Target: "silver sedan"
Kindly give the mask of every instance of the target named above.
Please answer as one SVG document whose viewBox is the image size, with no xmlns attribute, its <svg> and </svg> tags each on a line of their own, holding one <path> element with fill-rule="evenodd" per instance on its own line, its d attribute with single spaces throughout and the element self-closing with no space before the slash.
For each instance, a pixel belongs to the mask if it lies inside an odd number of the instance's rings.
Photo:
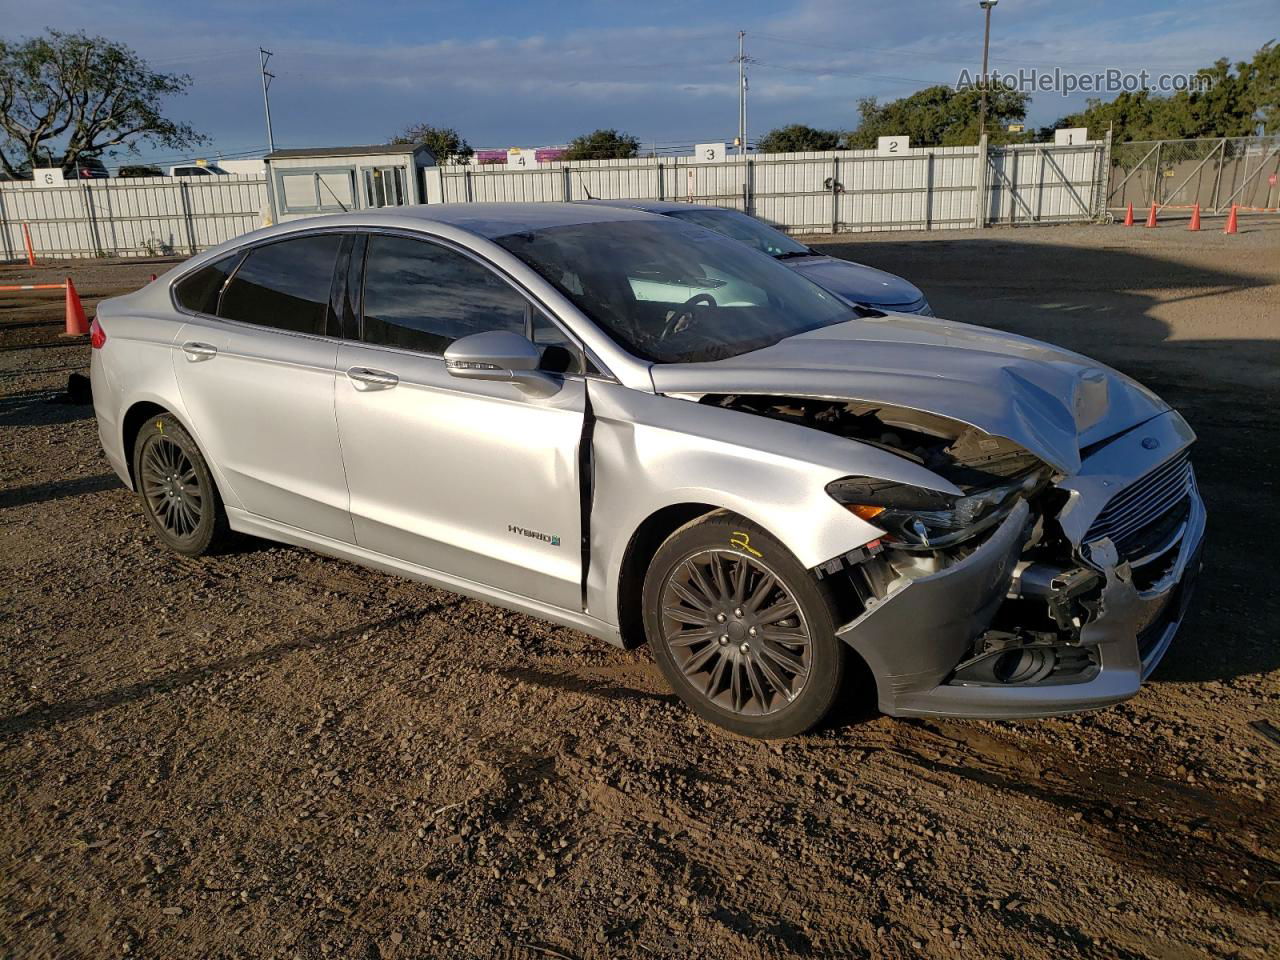
<svg viewBox="0 0 1280 960">
<path fill-rule="evenodd" d="M 1034 716 L 1099 707 L 1133 696 L 1175 636 L 1198 566 L 1205 517 L 1187 452 L 1195 437 L 1183 418 L 1134 381 L 1072 352 L 984 328 L 859 309 L 757 251 L 695 225 L 638 211 L 583 204 L 470 204 L 323 216 L 261 230 L 193 258 L 138 292 L 102 303 L 91 330 L 93 395 L 103 449 L 162 544 L 189 556 L 217 549 L 235 531 L 312 549 L 523 611 L 627 647 L 646 642 L 676 692 L 705 719 L 750 736 L 791 736 L 820 722 L 841 694 L 849 670 L 869 668 L 880 709 L 893 715 Z"/>
</svg>

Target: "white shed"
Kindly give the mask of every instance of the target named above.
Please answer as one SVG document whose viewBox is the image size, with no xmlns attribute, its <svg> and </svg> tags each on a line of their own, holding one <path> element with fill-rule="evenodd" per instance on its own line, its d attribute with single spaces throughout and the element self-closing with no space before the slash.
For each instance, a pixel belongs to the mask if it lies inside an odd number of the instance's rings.
<svg viewBox="0 0 1280 960">
<path fill-rule="evenodd" d="M 421 170 L 435 164 L 435 156 L 422 144 L 387 144 L 383 145 L 276 150 L 265 157 L 273 221 L 278 222 L 318 214 L 391 206 L 413 205 L 425 202 Z"/>
</svg>

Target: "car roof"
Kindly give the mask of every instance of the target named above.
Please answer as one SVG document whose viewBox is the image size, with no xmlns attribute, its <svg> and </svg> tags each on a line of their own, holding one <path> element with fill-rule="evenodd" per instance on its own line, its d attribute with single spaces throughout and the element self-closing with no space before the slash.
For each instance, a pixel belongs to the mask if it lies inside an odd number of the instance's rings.
<svg viewBox="0 0 1280 960">
<path fill-rule="evenodd" d="M 523 231 L 591 223 L 649 219 L 652 215 L 639 209 L 628 209 L 573 202 L 538 202 L 534 203 L 457 203 L 429 204 L 362 211 L 353 217 L 361 222 L 374 223 L 382 216 L 398 218 L 406 217 L 450 225 L 489 239 Z"/>
</svg>

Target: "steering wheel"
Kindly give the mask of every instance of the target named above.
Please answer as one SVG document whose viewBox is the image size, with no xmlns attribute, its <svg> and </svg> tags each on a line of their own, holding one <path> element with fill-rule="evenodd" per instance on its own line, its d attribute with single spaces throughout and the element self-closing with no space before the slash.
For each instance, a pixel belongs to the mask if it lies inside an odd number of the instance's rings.
<svg viewBox="0 0 1280 960">
<path fill-rule="evenodd" d="M 678 310 L 670 312 L 659 339 L 664 342 L 669 336 L 687 329 L 697 320 L 696 307 L 705 306 L 719 307 L 717 302 L 709 293 L 703 292 L 690 297 Z"/>
</svg>

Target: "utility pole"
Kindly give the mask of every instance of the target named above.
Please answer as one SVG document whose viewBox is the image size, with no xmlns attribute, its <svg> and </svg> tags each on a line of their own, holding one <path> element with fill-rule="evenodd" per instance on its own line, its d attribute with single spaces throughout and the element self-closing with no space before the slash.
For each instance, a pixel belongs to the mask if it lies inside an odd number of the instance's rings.
<svg viewBox="0 0 1280 960">
<path fill-rule="evenodd" d="M 269 151 L 275 152 L 268 93 L 270 82 L 275 76 L 266 69 L 269 58 L 274 54 L 270 51 L 260 47 L 260 62 L 264 103 Z"/>
<path fill-rule="evenodd" d="M 739 72 L 738 151 L 739 155 L 745 154 L 747 147 L 747 106 L 746 101 L 747 85 L 746 68 L 747 58 L 744 52 L 744 45 L 745 31 L 738 31 L 739 50 L 737 60 Z"/>
<path fill-rule="evenodd" d="M 985 123 L 987 111 L 988 85 L 988 56 L 992 8 L 997 4 L 998 0 L 979 0 L 979 6 L 985 10 L 985 22 L 982 65 L 979 125 L 978 133 L 980 138 L 985 132 Z"/>
</svg>

